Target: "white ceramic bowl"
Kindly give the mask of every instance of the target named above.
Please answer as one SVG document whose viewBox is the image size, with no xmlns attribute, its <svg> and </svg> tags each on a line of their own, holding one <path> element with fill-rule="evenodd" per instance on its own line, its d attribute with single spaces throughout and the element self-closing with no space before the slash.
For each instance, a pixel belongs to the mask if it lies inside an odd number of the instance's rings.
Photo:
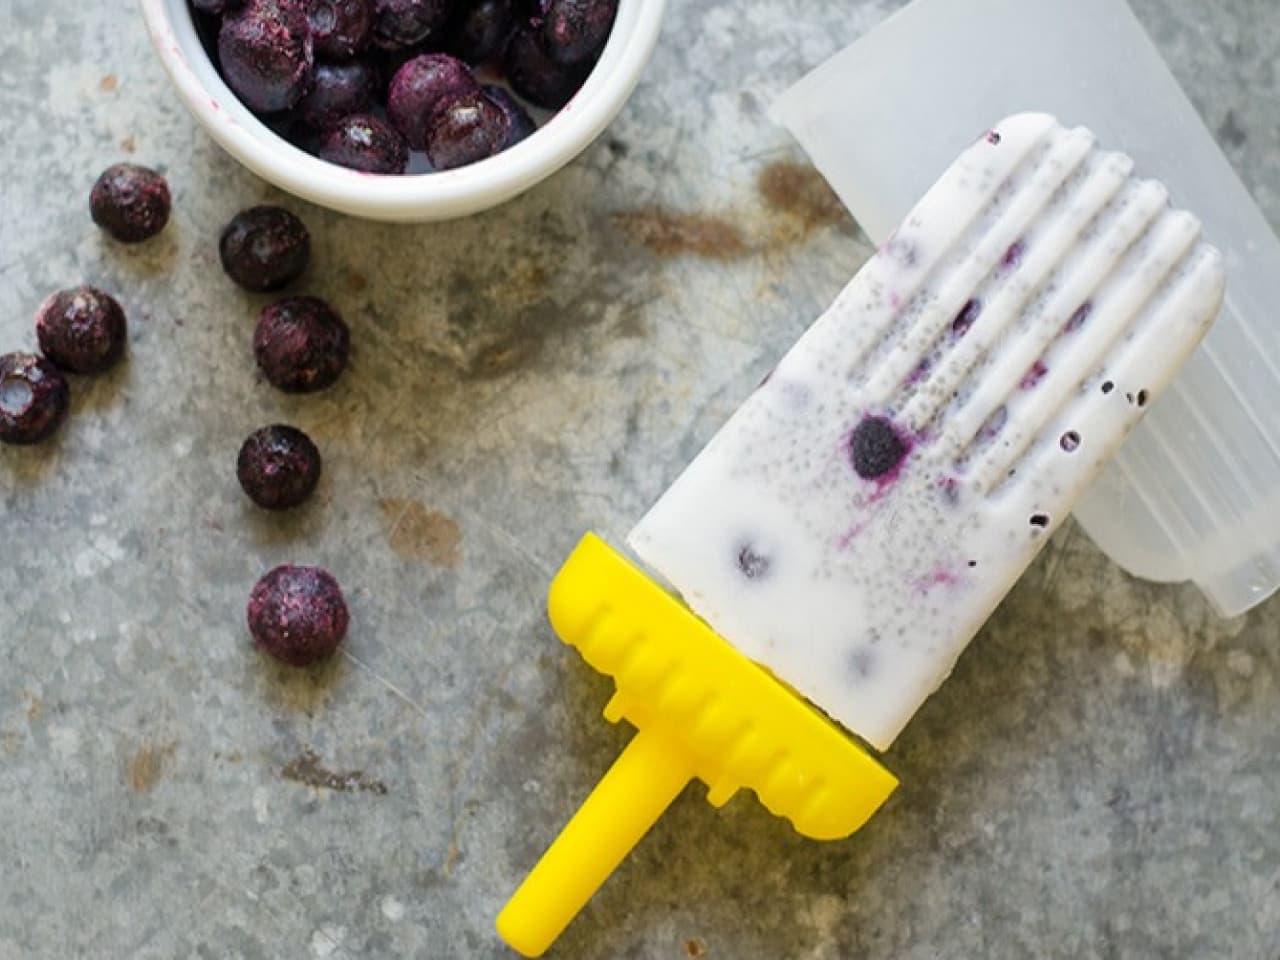
<svg viewBox="0 0 1280 960">
<path fill-rule="evenodd" d="M 552 174 L 586 148 L 618 113 L 636 85 L 657 41 L 666 0 L 621 0 L 612 33 L 595 69 L 573 100 L 527 139 L 494 157 L 451 171 L 399 176 L 378 176 L 350 170 L 317 159 L 280 138 L 243 106 L 219 76 L 199 40 L 186 0 L 139 0 L 154 45 L 183 102 L 216 141 L 247 168 L 286 191 L 329 208 L 370 219 L 411 222 L 448 219 L 471 214 L 506 201 Z"/>
</svg>

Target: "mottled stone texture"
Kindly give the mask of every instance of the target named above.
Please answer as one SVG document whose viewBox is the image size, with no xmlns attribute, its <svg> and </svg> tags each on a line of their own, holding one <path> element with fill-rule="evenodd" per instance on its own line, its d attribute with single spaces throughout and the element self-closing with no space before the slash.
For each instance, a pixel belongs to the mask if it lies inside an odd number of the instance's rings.
<svg viewBox="0 0 1280 960">
<path fill-rule="evenodd" d="M 65 0 L 10 0 L 0 38 L 0 351 L 34 347 L 33 310 L 51 290 L 87 281 L 117 294 L 131 319 L 128 360 L 101 379 L 75 381 L 72 419 L 49 446 L 0 452 L 0 958 L 504 957 L 490 925 L 498 907 L 627 738 L 598 717 L 609 687 L 552 637 L 542 607 L 548 578 L 582 532 L 594 527 L 616 542 L 869 253 L 865 239 L 790 162 L 797 154 L 763 109 L 784 86 L 897 5 L 853 0 L 675 1 L 655 61 L 628 108 L 581 160 L 515 203 L 465 223 L 406 228 L 359 223 L 282 196 L 237 166 L 197 129 L 169 89 L 133 9 Z M 1237 622 L 1217 622 L 1193 588 L 1138 584 L 1117 571 L 1069 524 L 1040 559 L 887 757 L 905 787 L 858 837 L 826 846 L 802 840 L 745 795 L 716 813 L 692 786 L 557 946 L 559 958 L 1277 958 L 1280 948 L 1280 600 Z M 1280 225 L 1280 10 L 1272 0 L 1137 0 L 1135 7 L 1274 224 Z M 240 291 L 218 268 L 217 233 L 237 210 L 262 202 L 289 205 L 313 230 L 313 268 L 295 290 L 329 298 L 352 326 L 353 366 L 329 392 L 284 396 L 257 377 L 250 341 L 263 298 Z M 343 654 L 310 672 L 278 667 L 252 649 L 242 612 L 255 578 L 282 562 L 325 565 L 344 583 L 353 618 Z M 312 503 L 285 516 L 265 515 L 242 497 L 234 475 L 237 447 L 254 427 L 294 422 L 325 450 L 326 474 Z M 110 242 L 89 222 L 87 191 L 104 166 L 123 159 L 163 167 L 174 192 L 173 221 L 157 239 L 132 249 Z"/>
</svg>

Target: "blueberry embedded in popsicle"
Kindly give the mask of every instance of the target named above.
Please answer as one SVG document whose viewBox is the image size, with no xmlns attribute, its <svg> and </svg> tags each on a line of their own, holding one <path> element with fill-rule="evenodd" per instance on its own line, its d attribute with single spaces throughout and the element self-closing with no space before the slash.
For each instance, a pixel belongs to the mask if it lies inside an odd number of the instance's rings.
<svg viewBox="0 0 1280 960">
<path fill-rule="evenodd" d="M 885 417 L 867 416 L 860 422 L 851 435 L 849 445 L 852 464 L 856 473 L 864 479 L 873 480 L 883 477 L 897 468 L 908 451 L 908 444 L 889 421 Z"/>
<path fill-rule="evenodd" d="M 736 553 L 736 566 L 746 579 L 754 581 L 762 579 L 768 574 L 771 564 L 769 557 L 758 552 L 753 544 L 745 543 L 739 547 Z"/>
<path fill-rule="evenodd" d="M 1012 243 L 1006 251 L 1002 259 L 1001 264 L 1002 268 L 1011 269 L 1017 266 L 1021 261 L 1026 249 L 1026 244 L 1024 240 L 1020 239 Z"/>
<path fill-rule="evenodd" d="M 970 328 L 980 312 L 982 307 L 981 301 L 976 298 L 971 298 L 965 303 L 952 322 L 951 327 L 952 333 L 958 337 L 963 336 Z"/>
</svg>

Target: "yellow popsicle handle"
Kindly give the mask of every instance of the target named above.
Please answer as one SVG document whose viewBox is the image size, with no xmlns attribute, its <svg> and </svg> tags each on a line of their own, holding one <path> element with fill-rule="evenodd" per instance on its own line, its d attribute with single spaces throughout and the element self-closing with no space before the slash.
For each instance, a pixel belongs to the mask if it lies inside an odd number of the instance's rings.
<svg viewBox="0 0 1280 960">
<path fill-rule="evenodd" d="M 639 731 L 502 910 L 496 922 L 499 933 L 508 944 L 527 958 L 542 955 L 694 776 L 693 764 L 680 748 L 655 731 Z"/>
<path fill-rule="evenodd" d="M 789 820 L 799 833 L 822 841 L 846 837 L 860 827 L 894 791 L 897 779 L 799 696 L 740 653 L 638 568 L 597 536 L 587 534 L 552 582 L 547 608 L 555 631 L 596 669 L 612 677 L 618 689 L 603 713 L 610 722 L 628 721 L 640 731 L 499 915 L 498 932 L 515 950 L 531 958 L 542 954 L 692 778 L 706 783 L 708 802 L 721 807 L 741 786 L 753 790 L 767 809 Z"/>
</svg>

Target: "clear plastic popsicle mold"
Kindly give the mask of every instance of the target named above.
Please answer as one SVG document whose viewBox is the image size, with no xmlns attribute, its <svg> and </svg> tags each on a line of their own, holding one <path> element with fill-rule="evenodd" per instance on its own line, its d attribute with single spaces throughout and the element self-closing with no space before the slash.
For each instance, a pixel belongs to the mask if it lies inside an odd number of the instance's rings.
<svg viewBox="0 0 1280 960">
<path fill-rule="evenodd" d="M 1077 520 L 1109 557 L 1136 576 L 1163 581 L 1193 580 L 1224 615 L 1239 615 L 1280 589 L 1280 416 L 1280 324 L 1272 321 L 1280 296 L 1280 243 L 1124 0 L 915 0 L 787 90 L 772 107 L 773 119 L 789 128 L 874 242 L 881 242 L 951 158 L 997 116 L 1028 110 L 1045 110 L 1094 129 L 1104 141 L 1121 144 L 1145 172 L 1169 184 L 1172 204 L 1195 210 L 1226 257 L 1228 294 L 1219 321 L 1178 378 L 1074 510 Z"/>
</svg>

